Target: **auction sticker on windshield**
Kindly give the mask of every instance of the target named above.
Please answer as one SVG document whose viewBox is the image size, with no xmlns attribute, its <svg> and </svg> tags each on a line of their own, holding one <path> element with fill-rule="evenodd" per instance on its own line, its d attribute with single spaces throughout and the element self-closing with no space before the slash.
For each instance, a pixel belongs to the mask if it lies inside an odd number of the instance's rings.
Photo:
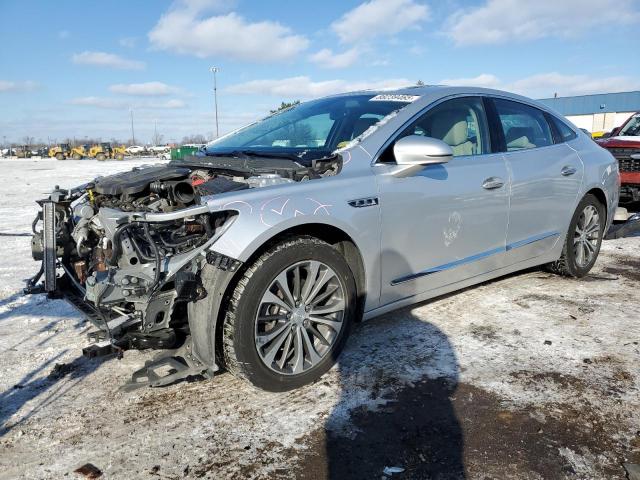
<svg viewBox="0 0 640 480">
<path fill-rule="evenodd" d="M 397 94 L 381 94 L 373 97 L 368 101 L 385 101 L 408 102 L 412 102 L 420 98 L 420 96 L 409 95 Z"/>
</svg>

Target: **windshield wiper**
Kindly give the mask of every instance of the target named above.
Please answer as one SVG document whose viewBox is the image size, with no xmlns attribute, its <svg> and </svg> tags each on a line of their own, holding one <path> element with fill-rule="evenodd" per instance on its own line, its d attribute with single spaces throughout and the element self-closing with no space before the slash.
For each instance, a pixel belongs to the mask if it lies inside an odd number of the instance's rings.
<svg viewBox="0 0 640 480">
<path fill-rule="evenodd" d="M 289 153 L 283 153 L 261 152 L 257 150 L 234 150 L 228 153 L 221 153 L 215 152 L 211 153 L 207 152 L 207 155 L 210 155 L 218 157 L 236 157 L 240 158 L 244 157 L 261 158 L 274 158 L 286 160 L 291 160 L 295 162 L 300 162 L 300 157 L 296 155 Z"/>
</svg>

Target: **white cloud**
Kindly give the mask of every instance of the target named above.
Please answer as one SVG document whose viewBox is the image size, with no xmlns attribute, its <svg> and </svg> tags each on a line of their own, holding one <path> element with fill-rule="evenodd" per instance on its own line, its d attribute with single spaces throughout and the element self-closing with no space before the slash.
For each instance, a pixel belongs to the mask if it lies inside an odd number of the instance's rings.
<svg viewBox="0 0 640 480">
<path fill-rule="evenodd" d="M 69 103 L 73 105 L 95 107 L 105 109 L 119 109 L 123 110 L 131 108 L 136 109 L 179 109 L 184 108 L 187 106 L 184 101 L 177 99 L 172 99 L 162 102 L 136 102 L 132 103 L 121 99 L 104 97 L 89 96 L 85 97 L 80 97 L 72 99 Z"/>
<path fill-rule="evenodd" d="M 72 56 L 72 62 L 78 64 L 99 66 L 119 69 L 140 70 L 145 68 L 145 64 L 144 62 L 127 59 L 115 54 L 103 52 L 96 52 L 86 51 Z"/>
<path fill-rule="evenodd" d="M 237 94 L 260 94 L 276 96 L 289 99 L 296 98 L 314 98 L 342 92 L 372 89 L 372 90 L 402 88 L 416 83 L 407 79 L 401 78 L 378 81 L 347 81 L 339 79 L 315 82 L 306 76 L 299 76 L 281 79 L 270 79 L 256 80 L 234 85 L 227 88 L 226 92 Z"/>
<path fill-rule="evenodd" d="M 355 63 L 362 53 L 361 49 L 355 47 L 340 53 L 334 53 L 331 49 L 325 48 L 311 55 L 309 59 L 313 62 L 324 68 L 336 69 L 349 67 Z"/>
<path fill-rule="evenodd" d="M 388 58 L 376 58 L 369 63 L 369 66 L 374 67 L 387 67 L 392 64 Z"/>
<path fill-rule="evenodd" d="M 579 95 L 609 92 L 620 92 L 640 89 L 640 79 L 623 76 L 613 76 L 607 77 L 583 75 L 565 75 L 555 72 L 534 75 L 520 79 L 507 85 L 507 89 L 516 92 L 539 98 L 551 97 L 556 93 L 561 96 Z"/>
<path fill-rule="evenodd" d="M 467 78 L 460 78 L 444 79 L 439 82 L 439 84 L 455 86 L 472 86 L 490 88 L 499 88 L 501 84 L 499 78 L 491 74 L 487 74 L 483 73 L 475 77 Z"/>
<path fill-rule="evenodd" d="M 171 86 L 161 82 L 155 81 L 151 82 L 132 84 L 115 84 L 110 86 L 109 89 L 112 93 L 136 96 L 164 96 L 180 92 L 179 88 Z"/>
<path fill-rule="evenodd" d="M 89 96 L 85 97 L 80 97 L 72 99 L 70 102 L 72 105 L 89 106 L 108 109 L 113 109 L 126 108 L 126 102 L 119 100 L 108 98 L 99 97 L 93 96 Z"/>
<path fill-rule="evenodd" d="M 525 2 L 521 0 L 488 0 L 485 5 L 478 8 L 461 10 L 455 13 L 449 18 L 445 32 L 458 45 L 471 45 L 504 43 L 510 41 L 520 41 L 553 36 L 558 37 L 572 37 L 586 32 L 591 28 L 601 25 L 613 26 L 640 21 L 640 13 L 637 0 L 540 0 Z"/>
<path fill-rule="evenodd" d="M 544 98 L 551 97 L 556 93 L 561 96 L 581 95 L 608 92 L 620 92 L 640 89 L 640 79 L 623 76 L 612 76 L 608 77 L 583 75 L 567 75 L 555 72 L 531 75 L 512 81 L 504 81 L 494 75 L 484 73 L 475 77 L 444 79 L 437 83 L 455 86 L 473 86 L 499 89 L 521 94 L 534 98 Z"/>
<path fill-rule="evenodd" d="M 158 103 L 147 103 L 146 108 L 160 109 L 179 109 L 184 108 L 187 106 L 185 102 L 181 100 L 177 99 L 172 99 L 164 102 Z M 140 108 L 145 108 L 145 106 L 144 105 Z"/>
<path fill-rule="evenodd" d="M 136 46 L 137 40 L 135 37 L 122 37 L 124 38 L 120 38 L 118 42 L 120 46 L 127 48 L 133 48 Z"/>
<path fill-rule="evenodd" d="M 26 81 L 17 81 L 19 82 L 0 80 L 0 93 L 5 92 L 23 92 L 32 91 L 39 88 L 39 84 L 36 82 L 28 80 Z"/>
<path fill-rule="evenodd" d="M 354 42 L 370 39 L 377 36 L 391 36 L 409 28 L 414 28 L 429 18 L 430 12 L 428 7 L 413 0 L 370 0 L 349 11 L 330 26 L 343 42 Z"/>
<path fill-rule="evenodd" d="M 148 35 L 151 44 L 156 48 L 199 57 L 221 56 L 244 60 L 264 62 L 285 60 L 293 57 L 308 47 L 309 42 L 306 37 L 294 34 L 289 28 L 273 21 L 249 22 L 235 12 L 219 15 L 208 16 L 204 14 L 206 10 L 221 8 L 220 2 L 213 2 L 205 0 L 190 0 L 178 2 L 162 17 Z"/>
</svg>

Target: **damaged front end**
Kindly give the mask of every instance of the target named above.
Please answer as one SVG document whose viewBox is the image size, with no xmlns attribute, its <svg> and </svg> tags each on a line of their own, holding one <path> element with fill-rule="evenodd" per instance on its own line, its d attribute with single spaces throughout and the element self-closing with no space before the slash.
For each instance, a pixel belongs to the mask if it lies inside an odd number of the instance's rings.
<svg viewBox="0 0 640 480">
<path fill-rule="evenodd" d="M 173 349 L 181 345 L 184 350 L 190 349 L 187 303 L 203 298 L 207 294 L 200 278 L 200 271 L 207 260 L 220 263 L 208 249 L 234 221 L 237 211 L 212 212 L 199 200 L 211 181 L 192 176 L 194 170 L 183 167 L 159 166 L 139 169 L 122 174 L 97 179 L 93 182 L 71 190 L 56 189 L 48 199 L 39 202 L 42 208 L 33 224 L 32 252 L 34 259 L 42 261 L 39 273 L 27 283 L 26 293 L 45 293 L 51 298 L 64 298 L 80 310 L 98 329 L 89 335 L 94 343 L 83 351 L 86 355 L 93 356 L 129 349 Z M 205 364 L 192 354 L 171 354 L 170 368 L 194 375 L 217 369 L 214 363 Z M 230 270 L 235 270 L 240 262 L 225 258 Z M 153 383 L 154 377 L 147 375 L 147 380 Z"/>
<path fill-rule="evenodd" d="M 206 200 L 218 195 L 276 185 L 293 183 L 335 174 L 342 164 L 339 157 L 314 162 L 308 168 L 290 160 L 267 159 L 259 162 L 251 158 L 208 157 L 191 161 L 136 168 L 129 172 L 98 178 L 87 184 L 68 190 L 56 188 L 48 198 L 38 202 L 42 208 L 33 223 L 32 254 L 41 264 L 38 274 L 27 282 L 26 293 L 45 293 L 51 298 L 64 298 L 81 311 L 98 329 L 88 335 L 94 343 L 84 350 L 85 355 L 95 356 L 132 349 L 166 349 L 165 353 L 134 374 L 130 387 L 163 385 L 191 375 L 210 375 L 218 370 L 215 351 L 216 321 L 225 291 L 242 262 L 215 252 L 211 247 L 233 224 L 239 216 L 238 210 L 210 208 Z M 163 369 L 168 375 L 157 375 L 156 369 Z"/>
</svg>

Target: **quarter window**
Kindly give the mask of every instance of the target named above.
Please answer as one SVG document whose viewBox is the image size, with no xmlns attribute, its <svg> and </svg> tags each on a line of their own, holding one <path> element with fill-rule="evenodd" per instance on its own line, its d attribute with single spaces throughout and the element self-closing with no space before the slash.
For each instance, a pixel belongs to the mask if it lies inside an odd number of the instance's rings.
<svg viewBox="0 0 640 480">
<path fill-rule="evenodd" d="M 401 133 L 396 140 L 409 135 L 417 135 L 435 138 L 443 141 L 452 147 L 454 156 L 477 155 L 490 152 L 489 138 L 485 113 L 482 100 L 478 97 L 464 97 L 446 101 L 434 107 Z"/>
<path fill-rule="evenodd" d="M 493 99 L 502 128 L 505 140 L 507 151 L 515 151 L 553 145 L 553 137 L 549 126 L 542 111 L 536 108 L 521 103 L 500 99 Z"/>
<path fill-rule="evenodd" d="M 560 142 L 566 142 L 573 139 L 577 136 L 575 132 L 568 126 L 564 122 L 553 116 L 549 116 L 552 120 L 560 137 Z"/>
</svg>

